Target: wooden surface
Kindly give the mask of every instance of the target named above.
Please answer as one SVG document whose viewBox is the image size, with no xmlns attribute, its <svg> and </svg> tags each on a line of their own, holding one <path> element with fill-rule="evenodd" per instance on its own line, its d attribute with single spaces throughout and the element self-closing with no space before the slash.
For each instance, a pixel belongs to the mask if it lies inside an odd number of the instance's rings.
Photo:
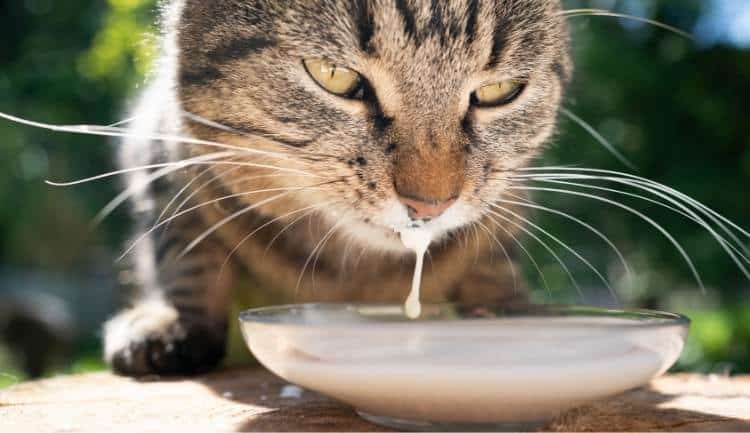
<svg viewBox="0 0 750 433">
<path fill-rule="evenodd" d="M 185 431 L 378 431 L 382 429 L 358 418 L 351 409 L 308 391 L 295 396 L 296 389 L 260 369 L 221 371 L 198 379 L 158 381 L 154 379 L 137 381 L 103 373 L 59 378 L 17 385 L 0 393 L 0 432 L 55 432 L 106 431 L 110 432 Z M 647 389 L 636 390 L 606 401 L 567 412 L 547 426 L 548 431 L 750 431 L 750 377 L 729 378 L 688 375 L 666 377 L 658 380 Z"/>
</svg>

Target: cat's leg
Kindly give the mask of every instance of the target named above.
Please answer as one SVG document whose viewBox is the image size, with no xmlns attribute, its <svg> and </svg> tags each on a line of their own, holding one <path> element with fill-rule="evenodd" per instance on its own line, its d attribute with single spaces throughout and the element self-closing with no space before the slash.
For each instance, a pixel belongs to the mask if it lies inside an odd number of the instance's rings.
<svg viewBox="0 0 750 433">
<path fill-rule="evenodd" d="M 233 276 L 231 266 L 221 268 L 228 252 L 216 241 L 207 238 L 183 257 L 178 257 L 185 247 L 203 231 L 206 226 L 196 217 L 177 220 L 165 232 L 146 238 L 133 253 L 134 261 L 133 273 L 139 294 L 132 307 L 121 312 L 105 325 L 105 357 L 115 372 L 126 375 L 139 376 L 154 374 L 197 374 L 214 368 L 224 357 L 227 332 L 227 320 Z"/>
</svg>

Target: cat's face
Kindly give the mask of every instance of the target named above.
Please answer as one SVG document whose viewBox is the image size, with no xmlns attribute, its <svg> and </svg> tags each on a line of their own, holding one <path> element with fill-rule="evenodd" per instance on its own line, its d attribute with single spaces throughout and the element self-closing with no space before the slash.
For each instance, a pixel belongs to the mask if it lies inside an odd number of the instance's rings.
<svg viewBox="0 0 750 433">
<path fill-rule="evenodd" d="M 564 85 L 570 73 L 567 30 L 558 0 L 211 0 L 187 0 L 183 7 L 178 31 L 180 99 L 186 111 L 246 133 L 248 137 L 186 121 L 186 128 L 198 137 L 244 146 L 286 152 L 290 158 L 243 158 L 310 172 L 319 177 L 305 177 L 290 173 L 232 186 L 233 191 L 262 186 L 295 186 L 337 181 L 288 196 L 265 209 L 275 215 L 316 204 L 334 202 L 319 210 L 334 223 L 346 220 L 345 229 L 363 244 L 386 249 L 402 249 L 393 231 L 413 225 L 415 219 L 430 218 L 424 225 L 438 238 L 479 219 L 504 188 L 499 171 L 526 165 L 552 133 Z"/>
</svg>

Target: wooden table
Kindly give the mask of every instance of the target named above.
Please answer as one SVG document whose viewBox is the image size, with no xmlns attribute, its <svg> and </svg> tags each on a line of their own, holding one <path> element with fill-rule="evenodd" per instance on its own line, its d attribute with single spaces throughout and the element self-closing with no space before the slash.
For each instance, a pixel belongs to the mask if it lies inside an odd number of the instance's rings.
<svg viewBox="0 0 750 433">
<path fill-rule="evenodd" d="M 17 385 L 0 393 L 0 432 L 58 432 L 103 431 L 111 432 L 186 431 L 382 431 L 380 427 L 364 422 L 349 408 L 309 391 L 300 391 L 260 369 L 222 371 L 195 379 L 164 380 L 133 380 L 102 373 L 57 378 Z M 750 431 L 750 377 L 729 378 L 693 375 L 676 375 L 658 379 L 647 389 L 635 390 L 609 400 L 566 412 L 547 426 L 548 431 Z"/>
</svg>

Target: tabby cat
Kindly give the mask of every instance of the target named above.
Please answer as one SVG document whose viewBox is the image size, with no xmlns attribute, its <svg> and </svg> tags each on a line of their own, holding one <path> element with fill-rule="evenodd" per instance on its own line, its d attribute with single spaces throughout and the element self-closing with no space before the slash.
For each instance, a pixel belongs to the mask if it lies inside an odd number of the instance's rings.
<svg viewBox="0 0 750 433">
<path fill-rule="evenodd" d="M 553 133 L 564 89 L 572 71 L 567 28 L 559 0 L 174 0 L 165 5 L 163 55 L 156 75 L 134 110 L 135 126 L 143 138 L 128 138 L 121 157 L 123 167 L 153 165 L 153 171 L 132 171 L 127 179 L 138 224 L 131 280 L 137 290 L 133 305 L 105 324 L 105 357 L 117 373 L 131 375 L 200 373 L 216 366 L 224 356 L 233 291 L 264 290 L 288 301 L 349 301 L 402 302 L 408 292 L 414 258 L 400 243 L 397 231 L 420 223 L 436 238 L 426 264 L 423 296 L 427 301 L 513 302 L 523 297 L 514 278 L 509 228 L 488 217 L 491 203 L 504 192 L 503 172 L 528 165 Z"/>
</svg>

